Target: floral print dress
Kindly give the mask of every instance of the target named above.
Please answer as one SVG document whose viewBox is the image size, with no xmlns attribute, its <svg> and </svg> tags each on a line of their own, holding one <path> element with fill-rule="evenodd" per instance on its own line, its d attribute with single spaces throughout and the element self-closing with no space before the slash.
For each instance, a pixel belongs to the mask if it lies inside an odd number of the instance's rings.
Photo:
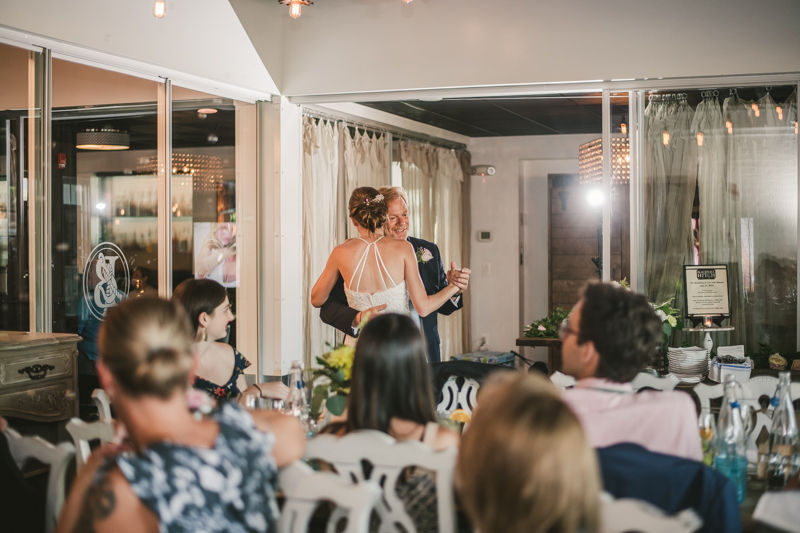
<svg viewBox="0 0 800 533">
<path fill-rule="evenodd" d="M 115 461 L 136 495 L 159 519 L 161 532 L 172 533 L 218 532 L 241 533 L 275 533 L 279 511 L 276 503 L 277 469 L 272 453 L 275 435 L 262 432 L 255 428 L 251 415 L 234 402 L 227 402 L 212 417 L 219 425 L 219 434 L 212 448 L 189 447 L 166 442 L 157 443 L 135 455 L 117 457 Z"/>
<path fill-rule="evenodd" d="M 219 401 L 227 400 L 238 397 L 243 392 L 239 390 L 237 383 L 239 376 L 243 374 L 245 369 L 252 364 L 234 348 L 234 367 L 232 375 L 228 382 L 222 385 L 219 385 L 199 377 L 195 377 L 193 384 L 194 388 L 199 389 Z"/>
</svg>

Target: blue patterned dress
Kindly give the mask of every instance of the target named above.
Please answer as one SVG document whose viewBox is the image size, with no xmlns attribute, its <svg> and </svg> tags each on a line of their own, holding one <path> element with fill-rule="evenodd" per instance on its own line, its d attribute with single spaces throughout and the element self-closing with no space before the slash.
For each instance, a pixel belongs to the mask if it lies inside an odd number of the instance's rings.
<svg viewBox="0 0 800 533">
<path fill-rule="evenodd" d="M 240 375 L 244 374 L 244 370 L 252 364 L 240 353 L 234 347 L 234 366 L 232 375 L 226 384 L 219 385 L 199 377 L 194 377 L 193 387 L 206 393 L 210 396 L 218 401 L 228 400 L 239 396 L 243 392 L 239 390 L 237 382 Z"/>
<path fill-rule="evenodd" d="M 262 432 L 255 428 L 251 415 L 233 402 L 226 402 L 212 418 L 219 424 L 220 432 L 212 448 L 191 447 L 162 442 L 149 447 L 134 455 L 117 457 L 115 461 L 136 495 L 159 519 L 161 532 L 172 533 L 236 533 L 275 532 L 279 511 L 276 503 L 277 469 L 272 453 L 275 435 Z"/>
</svg>

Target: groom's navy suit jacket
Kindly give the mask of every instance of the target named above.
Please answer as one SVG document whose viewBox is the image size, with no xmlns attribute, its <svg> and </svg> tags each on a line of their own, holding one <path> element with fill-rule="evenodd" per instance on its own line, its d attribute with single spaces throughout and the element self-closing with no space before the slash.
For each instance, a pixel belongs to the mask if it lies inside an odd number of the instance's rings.
<svg viewBox="0 0 800 533">
<path fill-rule="evenodd" d="M 348 306 L 347 300 L 344 289 L 344 281 L 340 275 L 327 301 L 320 310 L 320 318 L 326 323 L 348 334 L 353 336 L 352 323 L 358 312 Z M 439 249 L 434 243 L 408 236 L 407 240 L 413 245 L 415 253 L 421 247 L 430 251 L 434 257 L 425 263 L 418 263 L 419 271 L 422 281 L 428 295 L 436 294 L 448 285 Z M 422 328 L 428 347 L 429 362 L 437 362 L 441 361 L 437 314 L 449 315 L 463 306 L 463 298 L 459 297 L 456 305 L 450 299 L 440 308 L 426 317 L 421 317 Z"/>
</svg>

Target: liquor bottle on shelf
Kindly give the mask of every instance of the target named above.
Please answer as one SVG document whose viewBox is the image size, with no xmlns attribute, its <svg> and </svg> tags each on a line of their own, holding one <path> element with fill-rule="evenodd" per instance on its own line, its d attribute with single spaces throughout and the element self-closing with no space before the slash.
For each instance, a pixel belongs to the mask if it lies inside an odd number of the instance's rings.
<svg viewBox="0 0 800 533">
<path fill-rule="evenodd" d="M 782 490 L 792 472 L 792 461 L 794 456 L 800 452 L 800 438 L 791 393 L 791 371 L 779 372 L 779 381 L 775 396 L 771 399 L 771 405 L 774 409 L 772 415 L 772 425 L 769 436 L 769 460 L 767 474 L 767 490 Z"/>
</svg>

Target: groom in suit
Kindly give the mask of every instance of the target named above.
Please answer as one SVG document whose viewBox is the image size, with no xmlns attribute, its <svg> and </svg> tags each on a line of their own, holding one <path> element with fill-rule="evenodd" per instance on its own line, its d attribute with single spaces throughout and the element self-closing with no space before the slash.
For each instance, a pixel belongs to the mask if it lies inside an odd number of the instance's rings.
<svg viewBox="0 0 800 533">
<path fill-rule="evenodd" d="M 437 362 L 441 361 L 437 314 L 449 315 L 463 307 L 461 293 L 468 288 L 470 269 L 457 269 L 455 262 L 451 262 L 451 270 L 445 274 L 439 250 L 434 243 L 408 236 L 408 204 L 405 192 L 401 187 L 383 187 L 378 190 L 384 197 L 388 210 L 388 219 L 384 229 L 387 236 L 400 240 L 406 240 L 411 243 L 417 256 L 419 271 L 424 286 L 428 295 L 436 294 L 451 282 L 461 290 L 439 309 L 426 317 L 419 317 L 428 347 L 429 362 Z M 358 332 L 357 327 L 365 313 L 369 312 L 374 316 L 385 309 L 386 305 L 377 306 L 363 312 L 348 307 L 343 280 L 340 275 L 327 301 L 320 309 L 320 318 L 326 323 L 352 336 L 357 336 Z"/>
</svg>

